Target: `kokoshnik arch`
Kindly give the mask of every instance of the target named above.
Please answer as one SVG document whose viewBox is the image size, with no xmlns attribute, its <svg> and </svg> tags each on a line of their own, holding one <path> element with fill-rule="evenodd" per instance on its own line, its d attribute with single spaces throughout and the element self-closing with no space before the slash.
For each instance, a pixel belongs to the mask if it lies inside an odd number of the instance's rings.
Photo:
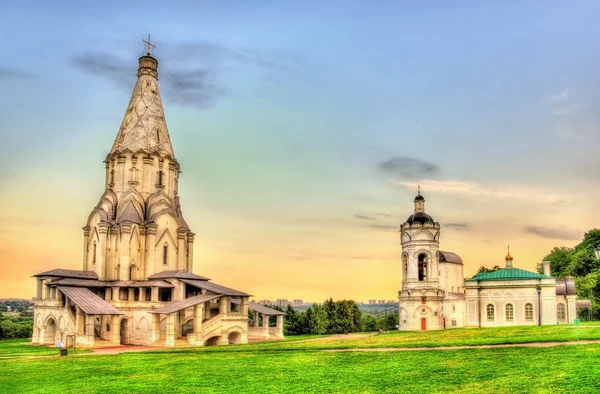
<svg viewBox="0 0 600 394">
<path fill-rule="evenodd" d="M 152 44 L 148 38 L 146 55 L 140 57 L 136 83 L 115 141 L 105 160 L 105 190 L 83 229 L 84 246 L 82 271 L 55 269 L 35 275 L 37 282 L 34 311 L 33 343 L 46 344 L 63 343 L 75 341 L 78 345 L 91 347 L 114 343 L 165 346 L 246 343 L 249 337 L 262 338 L 283 337 L 283 312 L 249 302 L 250 294 L 213 283 L 208 278 L 195 274 L 193 253 L 194 235 L 183 216 L 178 191 L 181 171 L 169 135 L 158 83 L 158 62 L 151 54 Z M 276 316 L 276 327 L 269 327 L 269 316 Z M 254 311 L 253 320 L 249 321 L 249 309 Z"/>
</svg>

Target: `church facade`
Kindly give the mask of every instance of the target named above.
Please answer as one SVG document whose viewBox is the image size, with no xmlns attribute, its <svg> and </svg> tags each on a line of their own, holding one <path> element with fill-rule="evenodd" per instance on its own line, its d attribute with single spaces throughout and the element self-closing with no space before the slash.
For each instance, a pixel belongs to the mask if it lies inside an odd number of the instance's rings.
<svg viewBox="0 0 600 394">
<path fill-rule="evenodd" d="M 560 280 L 550 276 L 550 262 L 543 261 L 543 275 L 513 267 L 513 258 L 509 253 L 505 259 L 505 267 L 492 272 L 480 273 L 469 279 L 464 280 L 464 263 L 457 254 L 440 250 L 441 225 L 425 212 L 425 199 L 419 192 L 414 201 L 414 211 L 400 227 L 400 236 L 402 251 L 402 287 L 398 294 L 399 304 L 399 330 L 433 330 L 463 327 L 483 327 L 572 323 L 576 316 L 576 291 L 573 277 Z"/>
<path fill-rule="evenodd" d="M 194 274 L 194 236 L 183 216 L 179 196 L 180 165 L 176 159 L 167 126 L 158 84 L 158 62 L 151 54 L 149 45 L 147 55 L 140 57 L 136 83 L 115 141 L 105 161 L 105 190 L 83 228 L 83 257 L 82 270 L 54 269 L 35 275 L 37 283 L 34 311 L 33 343 L 46 344 L 62 343 L 93 347 L 110 343 L 165 346 L 179 346 L 246 343 L 249 337 L 267 338 L 283 336 L 283 312 L 249 302 L 250 294 L 211 282 L 208 278 Z M 276 316 L 276 327 L 269 327 L 269 316 Z M 253 311 L 253 321 L 249 326 L 249 310 Z M 262 314 L 262 325 L 257 324 Z"/>
</svg>

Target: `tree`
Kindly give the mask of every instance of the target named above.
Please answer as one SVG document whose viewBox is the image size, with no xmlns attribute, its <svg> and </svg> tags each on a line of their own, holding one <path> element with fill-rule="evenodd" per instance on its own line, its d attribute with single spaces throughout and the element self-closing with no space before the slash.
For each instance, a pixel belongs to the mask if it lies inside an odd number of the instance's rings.
<svg viewBox="0 0 600 394">
<path fill-rule="evenodd" d="M 483 266 L 480 266 L 480 267 L 476 273 L 478 273 L 493 272 L 498 270 L 501 268 L 497 265 L 496 264 L 493 268 L 489 269 Z"/>
</svg>

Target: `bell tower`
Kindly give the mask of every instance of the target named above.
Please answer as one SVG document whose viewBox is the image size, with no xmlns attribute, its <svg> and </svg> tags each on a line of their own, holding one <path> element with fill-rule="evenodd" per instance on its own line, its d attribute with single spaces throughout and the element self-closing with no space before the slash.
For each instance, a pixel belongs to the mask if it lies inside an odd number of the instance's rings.
<svg viewBox="0 0 600 394">
<path fill-rule="evenodd" d="M 439 252 L 440 226 L 432 217 L 425 212 L 425 199 L 419 190 L 414 200 L 414 211 L 401 226 L 400 235 L 402 250 L 402 287 L 399 293 L 400 330 L 436 329 L 439 323 L 436 317 L 441 310 L 443 300 L 445 296 L 445 292 L 440 286 Z"/>
</svg>

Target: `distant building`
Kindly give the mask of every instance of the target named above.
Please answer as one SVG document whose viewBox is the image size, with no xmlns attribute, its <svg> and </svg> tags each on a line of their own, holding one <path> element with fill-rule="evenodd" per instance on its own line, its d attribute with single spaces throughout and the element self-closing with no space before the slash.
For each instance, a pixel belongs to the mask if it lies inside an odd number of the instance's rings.
<svg viewBox="0 0 600 394">
<path fill-rule="evenodd" d="M 294 299 L 292 305 L 295 307 L 300 307 L 304 305 L 304 304 L 303 300 L 299 299 Z"/>
<path fill-rule="evenodd" d="M 282 308 L 287 308 L 289 301 L 286 299 L 277 299 L 276 304 L 278 306 Z"/>
</svg>

